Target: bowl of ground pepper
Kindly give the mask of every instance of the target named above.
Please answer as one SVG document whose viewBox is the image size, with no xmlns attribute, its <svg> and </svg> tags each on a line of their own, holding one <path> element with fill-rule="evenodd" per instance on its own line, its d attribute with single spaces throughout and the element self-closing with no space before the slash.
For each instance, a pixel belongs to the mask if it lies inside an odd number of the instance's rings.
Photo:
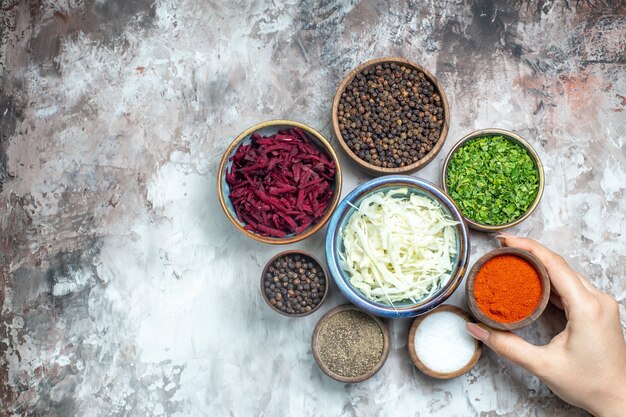
<svg viewBox="0 0 626 417">
<path fill-rule="evenodd" d="M 458 206 L 470 228 L 477 231 L 491 232 L 513 227 L 528 218 L 538 206 L 543 194 L 544 184 L 544 175 L 543 166 L 537 153 L 529 143 L 516 133 L 501 129 L 491 128 L 474 131 L 464 137 L 452 147 L 442 166 L 442 185 L 445 191 Z"/>
<path fill-rule="evenodd" d="M 310 254 L 302 251 L 288 250 L 280 253 L 271 258 L 263 270 L 261 276 L 261 292 L 264 300 L 275 312 L 288 317 L 303 317 L 317 311 L 326 299 L 329 291 L 326 272 L 320 261 Z"/>
<path fill-rule="evenodd" d="M 416 63 L 398 57 L 388 57 L 368 61 L 349 72 L 338 86 L 332 105 L 332 122 L 334 134 L 343 150 L 358 167 L 372 175 L 411 173 L 420 169 L 433 160 L 442 147 L 448 133 L 450 114 L 446 97 L 440 85 L 431 73 Z"/>
<path fill-rule="evenodd" d="M 336 307 L 327 312 L 318 322 L 313 332 L 311 347 L 315 361 L 323 372 L 330 377 L 340 382 L 351 383 L 361 382 L 371 377 L 381 369 L 387 359 L 390 349 L 390 340 L 388 328 L 384 322 L 378 318 L 362 311 L 353 305 L 345 304 Z"/>
<path fill-rule="evenodd" d="M 471 312 L 477 320 L 493 328 L 501 330 L 514 330 L 527 326 L 533 322 L 542 314 L 548 303 L 550 292 L 550 281 L 546 268 L 535 256 L 528 252 L 515 248 L 502 248 L 487 253 L 474 264 L 468 275 L 466 283 L 466 291 L 468 303 Z"/>
</svg>

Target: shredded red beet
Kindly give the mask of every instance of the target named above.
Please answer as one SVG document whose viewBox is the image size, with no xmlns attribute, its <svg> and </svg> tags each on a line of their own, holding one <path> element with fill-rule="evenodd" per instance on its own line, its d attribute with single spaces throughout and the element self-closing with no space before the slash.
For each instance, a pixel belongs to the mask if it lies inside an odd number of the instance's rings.
<svg viewBox="0 0 626 417">
<path fill-rule="evenodd" d="M 299 127 L 287 130 L 283 130 L 272 136 L 263 136 L 252 134 L 250 145 L 240 145 L 231 159 L 232 165 L 226 176 L 226 181 L 230 188 L 229 197 L 239 220 L 246 224 L 244 228 L 260 235 L 281 238 L 291 234 L 298 234 L 306 230 L 324 215 L 334 193 L 333 187 L 336 169 L 335 163 L 329 159 L 327 155 L 310 143 L 305 133 Z"/>
</svg>

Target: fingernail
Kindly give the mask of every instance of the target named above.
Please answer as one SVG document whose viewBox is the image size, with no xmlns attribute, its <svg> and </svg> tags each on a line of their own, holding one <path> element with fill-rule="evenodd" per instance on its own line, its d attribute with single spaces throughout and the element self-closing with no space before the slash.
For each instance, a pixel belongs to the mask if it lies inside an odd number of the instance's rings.
<svg viewBox="0 0 626 417">
<path fill-rule="evenodd" d="M 506 232 L 501 231 L 501 232 L 498 233 L 497 238 L 505 239 L 510 238 L 517 238 L 517 236 L 515 236 Z"/>
<path fill-rule="evenodd" d="M 486 343 L 490 335 L 489 331 L 482 327 L 474 323 L 467 323 L 466 326 L 467 331 L 475 338 L 481 341 Z"/>
</svg>

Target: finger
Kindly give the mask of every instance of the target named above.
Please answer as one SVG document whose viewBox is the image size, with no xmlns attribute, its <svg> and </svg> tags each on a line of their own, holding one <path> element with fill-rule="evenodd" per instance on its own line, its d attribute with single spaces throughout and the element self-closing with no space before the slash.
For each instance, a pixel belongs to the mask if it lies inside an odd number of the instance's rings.
<svg viewBox="0 0 626 417">
<path fill-rule="evenodd" d="M 560 309 L 565 311 L 561 297 L 557 290 L 552 285 L 549 298 L 549 301 Z"/>
<path fill-rule="evenodd" d="M 556 293 L 552 292 L 551 292 L 549 300 L 551 303 L 561 310 L 564 310 L 564 307 L 561 298 Z"/>
<path fill-rule="evenodd" d="M 575 272 L 578 277 L 583 285 L 589 292 L 597 294 L 601 293 L 601 291 L 599 290 L 584 277 L 580 274 L 576 272 Z"/>
<path fill-rule="evenodd" d="M 552 285 L 560 295 L 563 303 L 564 307 L 574 306 L 579 302 L 583 302 L 590 292 L 586 289 L 576 272 L 572 270 L 563 258 L 537 242 L 531 239 L 517 237 L 502 232 L 498 237 L 505 246 L 521 249 L 530 252 L 538 258 L 547 269 L 550 279 Z"/>
<path fill-rule="evenodd" d="M 478 325 L 474 323 L 467 323 L 466 327 L 468 331 L 472 336 L 481 341 L 499 355 L 524 368 L 534 374 L 538 373 L 546 362 L 544 359 L 547 352 L 543 348 L 530 344 L 520 337 L 512 333 L 495 330 L 482 325 Z"/>
</svg>

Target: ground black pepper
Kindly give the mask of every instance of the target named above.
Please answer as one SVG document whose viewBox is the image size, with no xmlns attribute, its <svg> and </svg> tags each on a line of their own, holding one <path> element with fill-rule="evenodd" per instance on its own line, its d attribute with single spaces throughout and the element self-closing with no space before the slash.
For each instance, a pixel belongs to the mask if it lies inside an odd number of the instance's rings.
<svg viewBox="0 0 626 417">
<path fill-rule="evenodd" d="M 384 342 L 383 332 L 377 322 L 370 316 L 362 312 L 354 310 L 345 310 L 334 314 L 322 324 L 318 333 L 316 347 L 320 360 L 335 374 L 345 377 L 355 377 L 363 375 L 375 368 L 380 361 L 383 354 Z"/>
<path fill-rule="evenodd" d="M 415 163 L 427 155 L 439 139 L 443 126 L 444 114 L 443 101 L 435 86 L 421 70 L 394 63 L 382 63 L 363 70 L 348 84 L 341 95 L 338 107 L 338 123 L 340 132 L 346 144 L 360 159 L 379 167 L 392 168 L 403 167 Z"/>
<path fill-rule="evenodd" d="M 316 261 L 307 256 L 299 254 L 290 254 L 281 257 L 274 261 L 268 268 L 264 278 L 264 292 L 271 305 L 288 314 L 301 314 L 308 313 L 320 303 L 326 290 L 326 278 L 322 268 Z"/>
</svg>

